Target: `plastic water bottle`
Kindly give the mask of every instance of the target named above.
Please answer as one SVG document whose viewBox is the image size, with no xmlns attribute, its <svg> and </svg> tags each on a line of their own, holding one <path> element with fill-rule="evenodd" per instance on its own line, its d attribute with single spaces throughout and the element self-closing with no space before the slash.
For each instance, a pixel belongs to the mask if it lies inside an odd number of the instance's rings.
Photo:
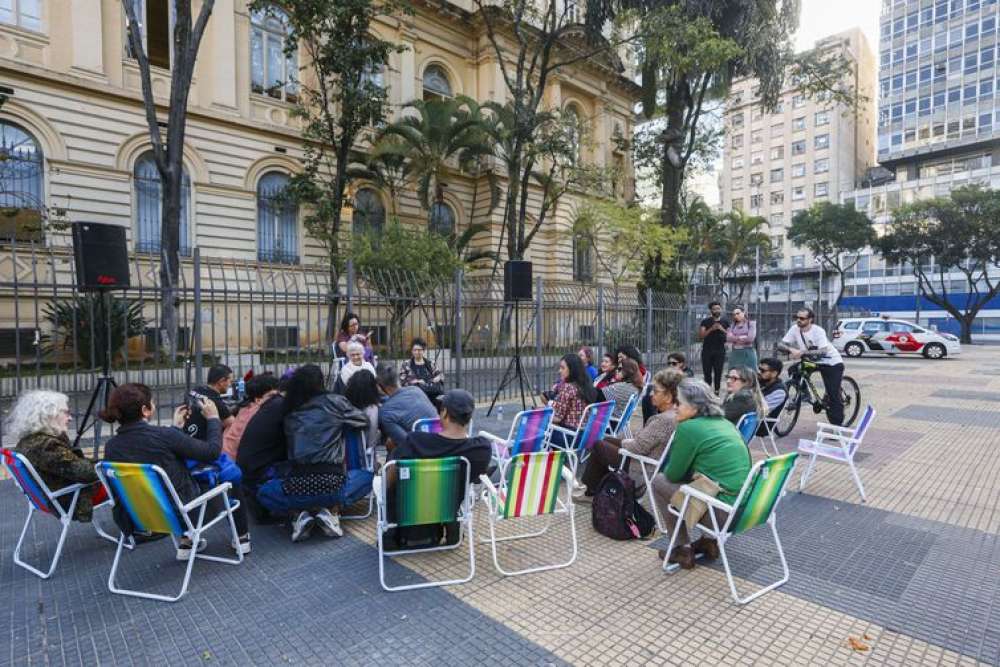
<svg viewBox="0 0 1000 667">
<path fill-rule="evenodd" d="M 245 397 L 246 393 L 246 383 L 244 379 L 240 378 L 237 383 L 237 390 L 238 400 L 242 401 Z"/>
<path fill-rule="evenodd" d="M 498 406 L 497 416 L 497 420 L 499 421 L 503 421 L 504 409 L 503 405 Z"/>
</svg>

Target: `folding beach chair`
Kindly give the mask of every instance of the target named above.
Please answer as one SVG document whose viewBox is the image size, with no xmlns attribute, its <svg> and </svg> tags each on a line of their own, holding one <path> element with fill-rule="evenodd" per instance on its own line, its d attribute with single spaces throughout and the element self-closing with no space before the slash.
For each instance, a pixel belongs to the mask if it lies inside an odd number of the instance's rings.
<svg viewBox="0 0 1000 667">
<path fill-rule="evenodd" d="M 588 457 L 591 448 L 606 435 L 615 404 L 613 400 L 588 405 L 583 412 L 578 430 L 573 431 L 557 425 L 551 426 L 548 448 L 554 448 L 573 452 L 577 455 L 571 460 L 575 477 L 577 465 Z M 556 444 L 551 436 L 557 432 L 563 434 L 569 443 L 564 445 Z"/>
<path fill-rule="evenodd" d="M 865 492 L 854 459 L 870 425 L 874 419 L 876 412 L 872 406 L 868 404 L 857 427 L 853 429 L 821 422 L 817 424 L 817 434 L 814 440 L 800 439 L 798 445 L 799 453 L 810 456 L 808 466 L 800 477 L 799 492 L 804 489 L 813 471 L 817 458 L 822 458 L 847 464 L 863 502 L 866 502 Z"/>
<path fill-rule="evenodd" d="M 578 548 L 571 494 L 573 485 L 572 464 L 568 468 L 563 465 L 574 457 L 574 453 L 558 450 L 517 454 L 501 463 L 499 486 L 494 486 L 486 475 L 479 477 L 484 487 L 482 496 L 488 510 L 491 549 L 495 568 L 503 575 L 510 576 L 568 567 L 576 560 Z M 551 524 L 550 520 L 545 521 L 544 527 L 534 532 L 497 537 L 497 529 L 500 524 L 524 517 L 543 516 L 551 517 L 558 514 L 568 514 L 572 548 L 572 553 L 568 561 L 509 571 L 503 569 L 498 560 L 497 543 L 541 536 L 547 532 Z M 564 498 L 559 498 L 561 489 L 565 490 Z"/>
<path fill-rule="evenodd" d="M 53 573 L 59 561 L 78 501 L 81 492 L 88 485 L 80 484 L 73 484 L 54 492 L 49 489 L 27 458 L 21 454 L 12 450 L 0 448 L 0 456 L 6 469 L 27 499 L 28 513 L 13 553 L 14 563 L 43 579 L 49 578 Z M 20 553 L 31 523 L 36 513 L 46 514 L 58 520 L 62 526 L 55 551 L 48 569 L 44 572 L 21 560 Z M 92 522 L 98 536 L 113 542 L 118 540 L 103 530 L 95 517 Z M 100 508 L 110 508 L 112 504 L 110 498 L 94 506 L 95 511 Z M 69 497 L 69 507 L 65 510 L 57 499 Z"/>
<path fill-rule="evenodd" d="M 609 425 L 610 435 L 621 438 L 633 438 L 630 426 L 631 420 L 645 390 L 632 395 L 627 402 L 622 414 L 619 418 L 611 418 Z"/>
<path fill-rule="evenodd" d="M 748 412 L 743 415 L 735 426 L 749 449 L 755 437 L 759 442 L 765 457 L 776 456 L 780 454 L 771 434 L 771 430 L 774 425 L 769 426 L 767 419 L 761 420 L 759 416 L 756 412 Z M 773 454 L 768 448 L 766 442 L 763 437 L 758 436 L 759 429 L 763 426 L 766 430 L 774 446 Z"/>
<path fill-rule="evenodd" d="M 475 572 L 475 559 L 473 529 L 473 498 L 469 461 L 464 457 L 447 457 L 436 459 L 416 459 L 388 461 L 373 484 L 376 496 L 377 520 L 376 528 L 379 560 L 379 576 L 382 587 L 388 591 L 408 590 L 465 583 L 471 580 Z M 465 578 L 406 585 L 391 586 L 386 583 L 384 566 L 385 558 L 413 554 L 458 549 L 464 539 L 469 544 L 469 573 Z M 459 522 L 460 536 L 456 544 L 416 549 L 404 549 L 387 552 L 384 548 L 384 536 L 392 528 Z M 395 471 L 395 479 L 390 499 L 389 475 Z M 394 518 L 389 518 L 390 501 Z"/>
<path fill-rule="evenodd" d="M 374 447 L 367 446 L 365 431 L 361 429 L 344 429 L 345 466 L 348 471 L 355 470 L 366 470 L 374 474 L 375 470 L 375 454 Z M 341 520 L 355 520 L 366 519 L 371 516 L 374 505 L 374 493 L 370 491 L 366 496 L 368 508 L 364 514 L 341 514 Z"/>
<path fill-rule="evenodd" d="M 489 439 L 493 447 L 493 458 L 498 461 L 524 453 L 531 453 L 541 451 L 548 438 L 552 425 L 552 416 L 554 412 L 553 407 L 545 407 L 522 411 L 516 414 L 506 439 L 481 430 L 478 435 Z"/>
<path fill-rule="evenodd" d="M 647 495 L 658 529 L 665 534 L 666 530 L 658 511 L 656 502 L 652 498 L 652 483 L 656 474 L 662 471 L 667 462 L 674 435 L 673 432 L 659 458 L 655 459 L 631 452 L 623 448 L 619 450 L 620 459 L 618 471 L 624 471 L 626 460 L 638 461 L 647 490 Z"/>
<path fill-rule="evenodd" d="M 236 559 L 199 554 L 198 549 L 203 533 L 222 520 L 228 520 L 232 544 L 238 544 L 238 535 L 233 516 L 233 510 L 240 506 L 238 501 L 230 501 L 228 492 L 233 486 L 228 482 L 221 483 L 186 504 L 181 502 L 170 480 L 160 467 L 149 464 L 120 463 L 104 461 L 97 464 L 96 469 L 99 477 L 116 503 L 122 506 L 137 532 L 170 535 L 176 548 L 180 537 L 187 536 L 191 541 L 191 549 L 181 589 L 176 597 L 120 588 L 115 581 L 126 537 L 123 532 L 118 539 L 118 546 L 108 581 L 109 590 L 114 593 L 142 598 L 173 602 L 178 601 L 186 593 L 196 559 L 239 565 L 243 560 L 242 550 L 236 549 Z M 222 498 L 224 510 L 206 523 L 206 513 L 209 501 L 218 496 Z M 196 512 L 197 519 L 193 522 L 191 512 Z"/>
<path fill-rule="evenodd" d="M 442 429 L 442 425 L 440 419 L 436 417 L 432 418 L 424 418 L 416 420 L 411 427 L 411 432 L 441 433 Z"/>
<path fill-rule="evenodd" d="M 669 555 L 673 550 L 682 522 L 681 518 L 687 513 L 689 502 L 694 499 L 707 503 L 711 526 L 699 523 L 697 528 L 717 540 L 722 561 L 733 599 L 739 604 L 745 604 L 787 582 L 789 578 L 789 570 L 775 524 L 775 510 L 794 467 L 798 454 L 794 452 L 763 460 L 753 466 L 734 504 L 730 505 L 686 485 L 679 490 L 685 495 L 681 509 L 668 506 L 668 511 L 675 516 L 676 522 L 663 564 L 663 569 L 668 572 L 675 572 L 679 566 L 669 562 Z M 736 535 L 744 533 L 766 522 L 770 526 L 783 571 L 781 579 L 760 589 L 744 598 L 739 596 L 726 552 L 726 543 Z M 716 510 L 729 513 L 723 526 L 719 526 Z M 688 532 L 694 528 L 689 525 Z"/>
</svg>

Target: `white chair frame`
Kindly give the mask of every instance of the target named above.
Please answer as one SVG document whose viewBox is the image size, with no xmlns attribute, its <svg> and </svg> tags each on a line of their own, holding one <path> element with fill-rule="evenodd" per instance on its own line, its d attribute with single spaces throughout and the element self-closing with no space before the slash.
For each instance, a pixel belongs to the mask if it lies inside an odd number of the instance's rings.
<svg viewBox="0 0 1000 667">
<path fill-rule="evenodd" d="M 649 501 L 658 529 L 666 534 L 666 529 L 657 509 L 657 504 L 653 498 L 652 486 L 655 476 L 662 466 L 668 456 L 674 437 L 673 432 L 658 460 L 653 458 L 634 453 L 623 448 L 619 448 L 619 471 L 624 471 L 626 461 L 630 459 L 639 463 L 641 472 L 646 486 L 646 496 Z"/>
<path fill-rule="evenodd" d="M 497 528 L 503 521 L 512 521 L 516 519 L 505 519 L 500 516 L 501 504 L 499 500 L 499 493 L 506 490 L 506 479 L 507 469 L 513 459 L 508 457 L 501 466 L 499 479 L 504 481 L 495 486 L 486 475 L 480 475 L 480 481 L 483 486 L 482 499 L 487 508 L 490 533 L 489 539 L 481 538 L 480 543 L 490 543 L 494 565 L 497 571 L 504 576 L 514 576 L 568 567 L 574 563 L 578 554 L 578 544 L 572 499 L 572 490 L 575 484 L 572 469 L 564 465 L 561 471 L 565 499 L 556 498 L 556 510 L 546 516 L 544 527 L 537 531 L 501 537 L 497 537 Z M 568 514 L 571 535 L 572 551 L 570 559 L 564 562 L 508 571 L 499 564 L 497 543 L 538 537 L 545 534 L 550 528 L 554 514 Z M 575 454 L 568 452 L 568 456 L 572 458 Z"/>
<path fill-rule="evenodd" d="M 576 453 L 579 449 L 579 455 L 572 458 L 574 479 L 576 478 L 579 465 L 589 458 L 590 451 L 578 448 L 577 441 L 582 433 L 582 427 L 588 414 L 594 405 L 598 405 L 603 402 L 588 404 L 585 408 L 581 418 L 581 426 L 574 430 L 571 430 L 555 424 L 551 425 L 549 432 L 549 437 L 544 446 L 547 449 L 557 449 L 568 452 Z M 554 444 L 551 439 L 552 433 L 559 432 L 563 434 L 567 440 L 568 444 L 564 446 Z M 610 428 L 610 419 L 608 424 Z"/>
<path fill-rule="evenodd" d="M 460 529 L 460 539 L 453 545 L 444 545 L 419 549 L 408 549 L 385 552 L 383 539 L 385 532 L 398 526 L 388 521 L 386 501 L 388 497 L 387 476 L 388 470 L 397 466 L 396 461 L 388 461 L 383 467 L 380 475 L 376 476 L 373 483 L 377 512 L 376 532 L 379 561 L 379 579 L 384 590 L 391 592 L 445 586 L 466 583 L 475 576 L 475 557 L 473 519 L 474 492 L 470 478 L 470 463 L 466 457 L 459 457 L 465 464 L 465 493 L 457 517 Z M 469 550 L 469 574 L 463 578 L 440 581 L 429 581 L 415 584 L 391 586 L 387 584 L 385 574 L 385 558 L 452 550 L 461 548 L 463 541 L 467 541 Z"/>
<path fill-rule="evenodd" d="M 792 476 L 790 471 L 779 492 L 766 522 L 770 527 L 782 568 L 782 577 L 777 581 L 763 587 L 745 597 L 739 596 L 726 551 L 726 542 L 735 535 L 729 531 L 734 515 L 734 509 L 739 506 L 745 494 L 749 492 L 749 484 L 765 461 L 760 461 L 753 466 L 744 483 L 734 504 L 730 505 L 699 491 L 688 485 L 683 485 L 680 490 L 684 495 L 684 502 L 679 510 L 668 504 L 668 510 L 675 518 L 675 526 L 663 562 L 663 570 L 672 574 L 680 568 L 679 564 L 669 562 L 669 557 L 673 550 L 691 498 L 707 503 L 711 527 L 698 523 L 697 528 L 715 539 L 718 545 L 722 562 L 733 600 L 740 605 L 744 605 L 766 593 L 787 583 L 790 577 L 790 571 L 776 527 L 775 514 L 778 505 Z M 727 512 L 728 516 L 724 525 L 719 526 L 716 510 Z M 695 527 L 688 526 L 689 536 Z"/>
<path fill-rule="evenodd" d="M 480 430 L 477 435 L 480 437 L 484 437 L 490 441 L 492 449 L 492 455 L 493 461 L 497 462 L 497 468 L 500 463 L 509 457 L 509 453 L 515 439 L 515 431 L 523 414 L 533 410 L 524 410 L 518 412 L 515 416 L 506 439 L 486 431 Z M 549 441 L 553 424 L 550 418 L 548 427 L 541 436 L 541 444 L 543 450 Z M 473 432 L 470 426 L 469 433 Z"/>
<path fill-rule="evenodd" d="M 47 570 L 43 571 L 21 559 L 21 551 L 34 516 L 42 513 L 27 497 L 28 512 L 13 554 L 14 563 L 42 579 L 50 578 L 58 565 L 81 492 L 89 485 L 80 483 L 69 485 L 55 492 L 51 491 L 25 456 L 13 450 L 7 450 L 20 461 L 58 514 L 54 517 L 62 524 L 55 552 Z M 91 522 L 98 536 L 115 544 L 118 540 L 103 529 L 95 517 Z M 64 509 L 57 499 L 71 495 L 69 509 Z M 110 499 L 94 506 L 94 510 L 105 508 L 110 509 L 113 505 Z M 15 484 L 17 484 L 13 471 L 4 463 Z"/>
<path fill-rule="evenodd" d="M 815 440 L 799 439 L 799 451 L 801 455 L 809 455 L 809 462 L 800 477 L 799 492 L 803 491 L 814 470 L 817 459 L 821 458 L 847 464 L 862 501 L 866 503 L 866 494 L 854 459 L 870 426 L 876 415 L 876 411 L 869 406 L 865 410 L 871 409 L 871 416 L 866 427 L 866 431 L 857 438 L 857 428 L 838 426 L 823 422 L 817 423 L 817 434 Z"/>
<path fill-rule="evenodd" d="M 359 436 L 361 436 L 366 468 L 370 472 L 375 473 L 375 459 L 376 455 L 375 448 L 368 445 L 366 435 L 363 430 L 359 430 Z M 368 510 L 363 514 L 340 514 L 341 520 L 363 520 L 368 518 L 372 515 L 375 503 L 374 484 L 373 485 L 373 490 L 368 493 Z"/>
<path fill-rule="evenodd" d="M 630 423 L 635 411 L 646 391 L 647 384 L 643 390 L 632 395 L 629 399 L 620 417 L 616 418 L 612 417 L 609 422 L 609 426 L 608 430 L 610 435 L 621 438 L 633 438 Z"/>
<path fill-rule="evenodd" d="M 165 595 L 118 587 L 116 578 L 126 538 L 123 532 L 118 539 L 118 546 L 108 580 L 108 588 L 112 593 L 148 599 L 170 602 L 175 602 L 181 599 L 187 591 L 196 559 L 237 565 L 243 562 L 244 557 L 241 549 L 236 548 L 236 559 L 197 553 L 202 539 L 202 534 L 222 520 L 228 519 L 233 544 L 238 544 L 239 538 L 232 512 L 240 505 L 239 501 L 230 502 L 229 493 L 233 485 L 228 482 L 221 483 L 186 504 L 182 503 L 166 473 L 159 466 L 152 466 L 153 471 L 159 475 L 169 493 L 176 510 L 186 526 L 185 535 L 191 539 L 191 547 L 180 592 L 175 596 Z M 205 516 L 209 501 L 221 495 L 225 509 L 206 523 Z M 101 465 L 97 464 L 97 473 L 112 499 L 111 489 Z M 198 510 L 197 522 L 193 523 L 189 515 L 193 510 Z M 170 535 L 176 549 L 179 545 L 177 536 Z"/>
<path fill-rule="evenodd" d="M 758 425 L 750 439 L 747 443 L 748 449 L 754 440 L 758 440 L 765 457 L 776 456 L 780 454 L 773 436 L 773 430 L 774 426 L 777 422 L 777 418 L 771 418 L 766 417 L 762 418 L 758 418 Z M 757 434 L 758 430 L 762 425 L 765 429 L 773 447 L 773 452 L 768 449 L 766 442 L 763 437 Z M 751 413 L 745 413 L 739 420 L 736 426 L 737 430 L 742 434 L 741 427 L 744 421 Z"/>
</svg>

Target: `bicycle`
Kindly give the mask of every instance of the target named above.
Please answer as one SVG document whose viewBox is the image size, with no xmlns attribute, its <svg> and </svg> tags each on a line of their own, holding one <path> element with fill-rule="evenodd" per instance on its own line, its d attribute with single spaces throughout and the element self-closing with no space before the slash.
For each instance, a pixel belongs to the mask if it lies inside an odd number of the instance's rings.
<svg viewBox="0 0 1000 667">
<path fill-rule="evenodd" d="M 818 372 L 818 364 L 814 362 L 822 355 L 805 353 L 802 358 L 797 370 L 792 376 L 786 386 L 787 392 L 787 399 L 774 427 L 774 435 L 781 437 L 789 434 L 796 425 L 803 403 L 810 404 L 815 415 L 828 410 L 828 400 L 822 380 L 817 384 L 813 378 Z M 844 419 L 843 426 L 850 426 L 856 418 L 859 411 L 861 395 L 858 383 L 848 375 L 844 375 L 841 384 L 841 396 L 844 408 Z"/>
</svg>

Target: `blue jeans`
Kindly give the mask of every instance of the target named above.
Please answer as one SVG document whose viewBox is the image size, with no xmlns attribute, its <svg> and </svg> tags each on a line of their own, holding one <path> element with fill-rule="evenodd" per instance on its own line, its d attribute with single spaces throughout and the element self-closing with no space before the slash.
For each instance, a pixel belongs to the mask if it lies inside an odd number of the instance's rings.
<svg viewBox="0 0 1000 667">
<path fill-rule="evenodd" d="M 257 492 L 257 499 L 260 504 L 272 513 L 285 513 L 293 511 L 336 506 L 346 507 L 356 502 L 372 491 L 373 473 L 365 470 L 352 470 L 347 472 L 345 482 L 337 494 L 314 496 L 289 496 L 284 493 L 281 479 L 271 479 L 264 483 Z"/>
</svg>

